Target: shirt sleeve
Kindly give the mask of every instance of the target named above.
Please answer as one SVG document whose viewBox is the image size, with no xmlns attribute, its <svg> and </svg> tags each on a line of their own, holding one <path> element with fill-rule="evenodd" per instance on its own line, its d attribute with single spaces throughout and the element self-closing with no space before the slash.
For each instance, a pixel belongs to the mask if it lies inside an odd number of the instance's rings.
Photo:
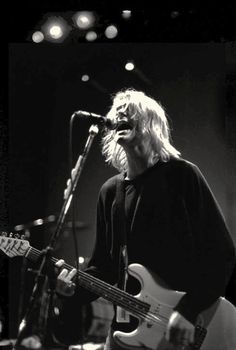
<svg viewBox="0 0 236 350">
<path fill-rule="evenodd" d="M 206 180 L 198 167 L 194 165 L 190 165 L 187 170 L 184 180 L 184 196 L 186 206 L 190 219 L 194 245 L 194 283 L 191 287 L 181 299 L 175 309 L 191 322 L 195 323 L 198 314 L 213 304 L 220 296 L 224 296 L 226 287 L 233 270 L 235 263 L 235 248 L 224 218 L 220 208 Z"/>
</svg>

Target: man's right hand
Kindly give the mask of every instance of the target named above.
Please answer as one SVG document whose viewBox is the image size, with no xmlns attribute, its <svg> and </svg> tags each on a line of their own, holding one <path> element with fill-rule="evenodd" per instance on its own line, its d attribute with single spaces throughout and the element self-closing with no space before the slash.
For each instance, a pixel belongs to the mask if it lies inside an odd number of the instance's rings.
<svg viewBox="0 0 236 350">
<path fill-rule="evenodd" d="M 68 296 L 72 296 L 74 293 L 76 284 L 72 281 L 73 278 L 76 274 L 77 271 L 74 267 L 70 272 L 66 269 L 64 267 L 59 274 L 57 278 L 55 290 L 59 295 Z M 61 259 L 56 262 L 55 266 L 60 269 L 64 265 L 65 261 Z"/>
</svg>

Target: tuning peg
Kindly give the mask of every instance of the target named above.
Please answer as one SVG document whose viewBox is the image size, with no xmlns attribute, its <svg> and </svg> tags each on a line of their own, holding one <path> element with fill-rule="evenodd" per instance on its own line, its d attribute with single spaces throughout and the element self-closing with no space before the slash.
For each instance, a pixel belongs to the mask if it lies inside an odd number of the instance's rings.
<svg viewBox="0 0 236 350">
<path fill-rule="evenodd" d="M 12 238 L 13 237 L 13 233 L 11 231 L 9 234 L 9 238 Z"/>
<path fill-rule="evenodd" d="M 20 238 L 20 234 L 16 233 L 15 235 L 14 233 L 14 238 L 19 239 Z"/>
<path fill-rule="evenodd" d="M 25 235 L 24 234 L 19 237 L 23 240 L 25 239 Z"/>
</svg>

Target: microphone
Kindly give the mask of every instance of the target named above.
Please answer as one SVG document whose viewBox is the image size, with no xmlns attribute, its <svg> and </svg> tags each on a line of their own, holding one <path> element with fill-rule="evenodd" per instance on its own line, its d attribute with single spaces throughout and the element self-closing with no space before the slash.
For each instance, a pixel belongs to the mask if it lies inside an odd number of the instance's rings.
<svg viewBox="0 0 236 350">
<path fill-rule="evenodd" d="M 107 118 L 104 116 L 93 113 L 88 112 L 79 110 L 79 111 L 74 112 L 74 114 L 72 115 L 84 118 L 90 121 L 95 124 L 100 124 L 98 125 L 104 126 L 111 130 L 116 129 L 117 125 L 117 123 L 113 122 L 111 119 Z"/>
</svg>

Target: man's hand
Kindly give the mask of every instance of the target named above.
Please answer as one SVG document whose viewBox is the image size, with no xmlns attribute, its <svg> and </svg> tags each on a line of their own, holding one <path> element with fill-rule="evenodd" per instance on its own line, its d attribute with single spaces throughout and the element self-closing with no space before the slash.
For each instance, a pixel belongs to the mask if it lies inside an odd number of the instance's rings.
<svg viewBox="0 0 236 350">
<path fill-rule="evenodd" d="M 74 268 L 69 272 L 67 269 L 63 268 L 59 274 L 57 278 L 56 287 L 55 289 L 57 293 L 62 295 L 65 296 L 71 296 L 74 294 L 75 288 L 75 283 L 72 282 L 73 277 L 76 275 L 77 270 Z M 57 268 L 61 268 L 63 265 L 64 264 L 64 260 L 60 259 L 62 260 L 58 260 L 55 265 Z"/>
<path fill-rule="evenodd" d="M 194 332 L 195 328 L 193 324 L 191 323 L 186 319 L 179 313 L 177 311 L 173 311 L 171 315 L 167 326 L 166 339 L 171 343 L 178 349 L 187 349 L 189 345 L 193 344 L 194 342 Z"/>
</svg>

